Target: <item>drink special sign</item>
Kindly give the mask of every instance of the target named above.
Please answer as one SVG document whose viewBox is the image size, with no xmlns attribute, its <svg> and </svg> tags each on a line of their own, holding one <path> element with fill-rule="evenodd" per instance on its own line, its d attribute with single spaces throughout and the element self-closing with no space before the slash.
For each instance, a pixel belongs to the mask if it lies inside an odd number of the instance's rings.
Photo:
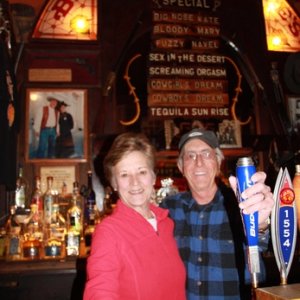
<svg viewBox="0 0 300 300">
<path fill-rule="evenodd" d="M 203 117 L 226 118 L 230 117 L 226 61 L 225 56 L 219 53 L 220 41 L 220 20 L 217 14 L 218 7 L 221 5 L 221 1 L 207 1 L 159 0 L 153 2 L 153 15 L 152 45 L 148 60 L 148 103 L 150 116 L 159 118 L 182 117 Z"/>
</svg>

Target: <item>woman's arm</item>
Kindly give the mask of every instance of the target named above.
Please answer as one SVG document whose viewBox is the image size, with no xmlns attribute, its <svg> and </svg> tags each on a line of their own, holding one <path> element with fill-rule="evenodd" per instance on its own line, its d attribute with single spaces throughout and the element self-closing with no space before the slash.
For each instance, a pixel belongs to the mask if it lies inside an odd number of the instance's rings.
<svg viewBox="0 0 300 300">
<path fill-rule="evenodd" d="M 121 266 L 120 259 L 120 255 L 117 250 L 117 239 L 115 234 L 104 223 L 97 225 L 93 236 L 91 249 L 91 253 L 87 261 L 87 280 L 84 293 L 84 300 L 100 299 L 103 300 L 120 300 L 119 292 L 119 275 Z"/>
</svg>

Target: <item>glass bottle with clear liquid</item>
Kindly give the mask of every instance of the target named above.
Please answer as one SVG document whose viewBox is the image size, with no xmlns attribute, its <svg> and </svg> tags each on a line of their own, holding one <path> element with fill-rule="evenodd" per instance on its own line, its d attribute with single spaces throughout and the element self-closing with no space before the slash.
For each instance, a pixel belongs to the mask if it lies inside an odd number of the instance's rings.
<svg viewBox="0 0 300 300">
<path fill-rule="evenodd" d="M 68 231 L 74 231 L 82 235 L 83 223 L 83 217 L 82 208 L 81 210 L 83 200 L 82 197 L 79 192 L 79 186 L 78 182 L 74 182 L 73 187 L 73 191 L 71 203 L 71 207 L 69 209 L 67 213 L 68 229 Z"/>
<path fill-rule="evenodd" d="M 45 229 L 45 236 L 44 240 L 45 244 L 44 246 L 45 258 L 65 258 L 65 247 L 66 225 L 66 220 L 60 212 L 58 203 L 54 203 L 52 207 L 52 213 L 51 220 L 50 224 L 46 224 Z"/>
<path fill-rule="evenodd" d="M 59 208 L 60 212 L 65 219 L 67 219 L 67 212 L 69 208 L 71 203 L 71 199 L 72 195 L 69 193 L 68 192 L 68 187 L 66 183 L 64 181 L 61 190 L 61 191 L 58 195 L 58 200 Z"/>
<path fill-rule="evenodd" d="M 47 179 L 47 189 L 44 195 L 44 220 L 45 224 L 49 224 L 51 223 L 51 219 L 53 212 L 53 204 L 56 203 L 57 203 L 57 193 L 53 188 L 53 178 L 52 176 L 48 176 Z"/>
<path fill-rule="evenodd" d="M 23 253 L 23 258 L 32 260 L 33 259 L 40 259 L 42 256 L 43 231 L 43 221 L 39 213 L 37 204 L 31 204 L 30 207 L 31 208 L 30 215 L 24 221 L 24 230 Z"/>
<path fill-rule="evenodd" d="M 81 208 L 83 200 L 79 192 L 79 186 L 78 182 L 74 182 L 73 187 L 73 192 L 72 196 L 71 205 L 67 213 L 67 225 L 66 248 L 66 252 L 67 256 L 80 255 L 80 244 L 83 233 L 83 213 Z"/>
<path fill-rule="evenodd" d="M 24 209 L 26 205 L 27 182 L 23 176 L 23 168 L 21 165 L 19 168 L 19 173 L 16 182 L 15 197 L 14 202 L 15 200 L 15 205 L 17 209 Z"/>
<path fill-rule="evenodd" d="M 31 204 L 36 204 L 37 206 L 38 212 L 40 216 L 41 219 L 43 219 L 43 213 L 44 209 L 43 196 L 41 189 L 41 180 L 40 176 L 35 176 L 34 183 L 34 187 L 32 193 L 31 200 Z"/>
</svg>

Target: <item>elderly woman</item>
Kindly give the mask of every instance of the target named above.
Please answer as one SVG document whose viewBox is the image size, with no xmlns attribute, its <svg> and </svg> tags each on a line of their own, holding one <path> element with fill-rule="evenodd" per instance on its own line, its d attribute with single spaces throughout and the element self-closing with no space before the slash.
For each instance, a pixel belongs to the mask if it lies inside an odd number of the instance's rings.
<svg viewBox="0 0 300 300">
<path fill-rule="evenodd" d="M 107 217 L 97 226 L 93 237 L 90 256 L 87 263 L 87 281 L 84 294 L 84 299 L 99 299 L 146 300 L 185 299 L 185 269 L 178 252 L 173 234 L 174 224 L 168 216 L 168 211 L 151 204 L 151 197 L 154 191 L 155 177 L 154 169 L 155 163 L 155 151 L 145 136 L 141 134 L 125 133 L 117 137 L 104 160 L 104 171 L 112 186 L 119 194 L 119 199 L 113 214 Z"/>
</svg>

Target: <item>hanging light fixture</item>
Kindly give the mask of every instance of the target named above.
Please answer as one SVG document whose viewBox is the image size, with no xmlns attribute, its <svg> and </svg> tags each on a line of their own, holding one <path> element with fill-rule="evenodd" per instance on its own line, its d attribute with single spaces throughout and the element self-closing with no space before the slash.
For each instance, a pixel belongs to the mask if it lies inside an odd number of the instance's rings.
<svg viewBox="0 0 300 300">
<path fill-rule="evenodd" d="M 32 38 L 47 39 L 56 39 L 79 40 L 97 40 L 97 30 L 98 16 L 97 18 L 98 6 L 98 0 L 50 0 L 42 11 L 42 12 L 34 29 Z"/>
<path fill-rule="evenodd" d="M 298 16 L 293 9 L 287 2 L 286 0 L 263 0 L 263 11 L 265 22 L 266 35 L 267 43 L 268 50 L 275 51 L 296 52 L 300 50 L 300 20 Z"/>
</svg>

